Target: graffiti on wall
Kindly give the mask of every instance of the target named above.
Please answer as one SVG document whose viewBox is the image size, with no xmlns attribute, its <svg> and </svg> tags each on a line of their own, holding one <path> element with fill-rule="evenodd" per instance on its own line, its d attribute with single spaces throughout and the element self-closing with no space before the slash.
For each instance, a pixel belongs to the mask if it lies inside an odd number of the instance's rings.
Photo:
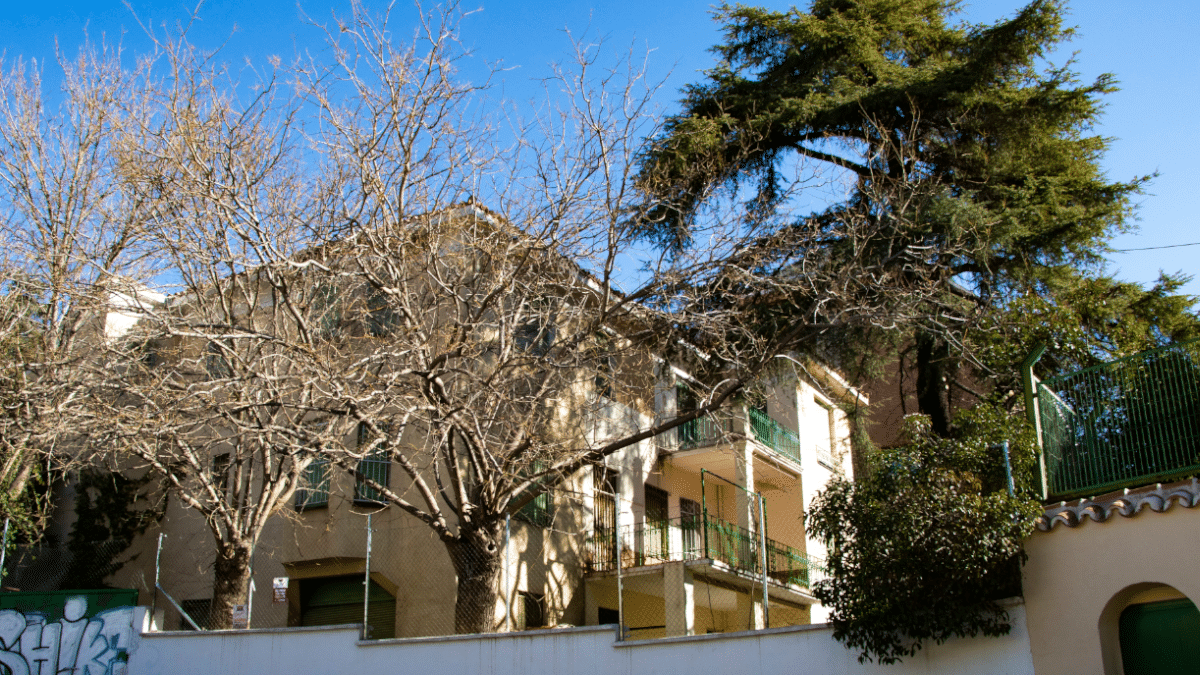
<svg viewBox="0 0 1200 675">
<path fill-rule="evenodd" d="M 124 675 L 133 631 L 133 607 L 121 607 L 100 612 L 90 619 L 86 618 L 87 600 L 83 597 L 71 597 L 64 603 L 64 619 L 48 623 L 41 613 L 24 614 L 12 609 L 0 610 L 0 675 Z"/>
</svg>

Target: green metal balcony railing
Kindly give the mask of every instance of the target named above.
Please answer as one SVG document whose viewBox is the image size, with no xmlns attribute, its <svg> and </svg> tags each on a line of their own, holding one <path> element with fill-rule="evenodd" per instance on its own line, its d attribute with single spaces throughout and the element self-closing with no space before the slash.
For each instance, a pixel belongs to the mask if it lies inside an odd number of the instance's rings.
<svg viewBox="0 0 1200 675">
<path fill-rule="evenodd" d="M 1037 384 L 1036 392 L 1047 477 L 1047 494 L 1052 500 L 1092 495 L 1200 473 L 1200 339 L 1134 355 Z"/>
<path fill-rule="evenodd" d="M 749 412 L 749 428 L 754 439 L 765 446 L 790 458 L 796 462 L 800 462 L 801 446 L 798 436 L 762 411 L 751 408 Z M 721 442 L 732 430 L 732 418 L 707 416 L 686 422 L 677 429 L 680 450 L 707 446 Z"/>
<path fill-rule="evenodd" d="M 715 419 L 709 415 L 686 422 L 677 428 L 677 436 L 680 449 L 688 449 L 713 445 L 723 440 L 731 430 L 731 420 L 727 418 Z"/>
<path fill-rule="evenodd" d="M 798 462 L 800 461 L 800 440 L 797 435 L 763 412 L 750 407 L 749 412 L 750 427 L 756 440 L 770 448 Z"/>
<path fill-rule="evenodd" d="M 699 516 L 644 523 L 631 529 L 631 537 L 622 538 L 620 558 L 624 568 L 692 560 L 709 559 L 722 562 L 737 570 L 757 576 L 761 574 L 761 539 L 759 535 L 737 525 L 716 518 Z M 768 575 L 777 582 L 808 587 L 823 570 L 820 562 L 805 555 L 797 549 L 767 538 L 767 558 Z M 590 567 L 595 570 L 606 571 L 616 568 L 618 538 L 613 531 L 595 533 L 589 542 Z"/>
</svg>

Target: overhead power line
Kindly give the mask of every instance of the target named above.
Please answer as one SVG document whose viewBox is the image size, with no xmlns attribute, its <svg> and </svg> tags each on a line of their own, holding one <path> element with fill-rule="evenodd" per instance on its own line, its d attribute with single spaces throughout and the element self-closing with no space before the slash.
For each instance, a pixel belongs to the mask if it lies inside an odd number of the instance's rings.
<svg viewBox="0 0 1200 675">
<path fill-rule="evenodd" d="M 1113 253 L 1121 253 L 1139 251 L 1153 250 L 1183 247 L 1200 245 L 1200 242 L 1193 242 L 1195 243 L 1190 243 L 1171 245 L 1160 246 L 1140 248 L 1122 249 L 1114 249 Z"/>
</svg>

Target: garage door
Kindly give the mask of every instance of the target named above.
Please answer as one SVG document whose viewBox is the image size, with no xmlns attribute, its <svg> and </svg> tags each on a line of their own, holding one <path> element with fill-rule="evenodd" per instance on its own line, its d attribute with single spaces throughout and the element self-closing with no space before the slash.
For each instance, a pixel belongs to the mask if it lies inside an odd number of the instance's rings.
<svg viewBox="0 0 1200 675">
<path fill-rule="evenodd" d="M 363 619 L 363 576 L 359 575 L 301 579 L 301 616 L 300 625 L 307 626 L 350 624 L 361 624 Z M 382 587 L 372 580 L 370 588 L 368 616 L 368 636 L 372 639 L 390 638 L 395 636 L 395 598 Z"/>
<path fill-rule="evenodd" d="M 1179 599 L 1168 601 L 1131 605 L 1122 612 L 1119 625 L 1124 675 L 1195 675 L 1200 672 L 1200 612 L 1189 599 Z"/>
</svg>

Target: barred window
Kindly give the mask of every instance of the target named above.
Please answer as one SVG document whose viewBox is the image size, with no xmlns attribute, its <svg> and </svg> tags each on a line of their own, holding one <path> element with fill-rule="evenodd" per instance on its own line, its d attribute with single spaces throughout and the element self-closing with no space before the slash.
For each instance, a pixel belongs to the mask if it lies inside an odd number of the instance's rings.
<svg viewBox="0 0 1200 675">
<path fill-rule="evenodd" d="M 295 493 L 295 505 L 298 510 L 303 510 L 327 506 L 330 487 L 330 464 L 328 458 L 319 458 L 312 461 L 305 469 L 302 475 L 300 484 Z"/>
<path fill-rule="evenodd" d="M 376 504 L 385 504 L 386 500 L 380 491 L 368 485 L 365 479 L 369 479 L 382 486 L 389 487 L 391 461 L 385 442 L 379 442 L 358 462 L 354 498 L 355 503 Z M 373 442 L 367 425 L 361 423 L 358 428 L 357 448 L 361 449 Z M 390 425 L 383 423 L 376 425 L 383 434 L 390 434 Z"/>
</svg>

